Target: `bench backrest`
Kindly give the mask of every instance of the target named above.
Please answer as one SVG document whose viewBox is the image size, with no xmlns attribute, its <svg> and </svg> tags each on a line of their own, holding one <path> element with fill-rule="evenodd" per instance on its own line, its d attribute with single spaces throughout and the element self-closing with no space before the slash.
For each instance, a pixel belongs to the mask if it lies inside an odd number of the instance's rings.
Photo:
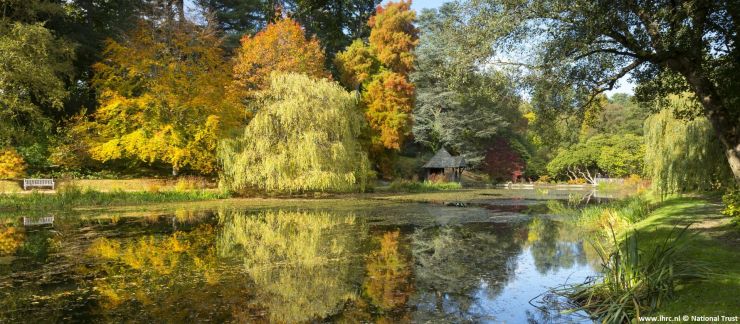
<svg viewBox="0 0 740 324">
<path fill-rule="evenodd" d="M 36 219 L 35 219 L 28 217 L 23 217 L 23 220 L 24 226 L 43 225 L 48 225 L 53 224 L 54 220 L 54 216 L 50 216 L 48 217 L 43 217 Z"/>
<path fill-rule="evenodd" d="M 49 186 L 54 185 L 54 180 L 52 179 L 24 179 L 24 185 L 27 186 Z"/>
</svg>

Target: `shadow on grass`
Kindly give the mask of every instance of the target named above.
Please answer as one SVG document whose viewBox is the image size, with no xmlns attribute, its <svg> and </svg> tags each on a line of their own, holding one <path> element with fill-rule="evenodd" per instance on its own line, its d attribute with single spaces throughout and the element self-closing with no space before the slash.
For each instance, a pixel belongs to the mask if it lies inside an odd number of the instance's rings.
<svg viewBox="0 0 740 324">
<path fill-rule="evenodd" d="M 640 231 L 641 240 L 649 246 L 657 245 L 677 226 L 682 227 L 691 224 L 689 231 L 692 235 L 686 238 L 681 255 L 686 260 L 704 265 L 710 270 L 709 278 L 705 280 L 685 282 L 677 287 L 677 298 L 659 308 L 659 313 L 669 316 L 683 315 L 726 316 L 738 316 L 737 312 L 740 307 L 740 277 L 740 233 L 727 217 L 720 213 L 721 205 L 698 198 L 683 197 L 668 199 L 659 203 L 650 217 L 637 224 L 636 229 Z"/>
</svg>

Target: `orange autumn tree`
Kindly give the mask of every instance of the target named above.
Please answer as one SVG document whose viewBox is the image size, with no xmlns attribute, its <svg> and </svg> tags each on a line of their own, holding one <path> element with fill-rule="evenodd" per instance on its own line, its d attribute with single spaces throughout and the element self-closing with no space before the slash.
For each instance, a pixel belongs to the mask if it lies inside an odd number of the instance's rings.
<svg viewBox="0 0 740 324">
<path fill-rule="evenodd" d="M 392 165 L 396 155 L 411 131 L 412 113 L 414 102 L 414 86 L 409 80 L 409 74 L 413 69 L 415 59 L 413 51 L 418 44 L 418 29 L 414 26 L 415 12 L 411 10 L 411 0 L 396 2 L 390 2 L 384 6 L 378 6 L 376 13 L 367 23 L 371 28 L 369 42 L 356 41 L 343 52 L 339 53 L 335 59 L 335 64 L 340 74 L 340 81 L 350 89 L 362 88 L 362 98 L 366 117 L 372 130 L 371 139 L 371 155 L 377 167 L 385 177 L 390 177 L 393 171 Z"/>
<path fill-rule="evenodd" d="M 385 70 L 376 75 L 366 86 L 363 93 L 363 99 L 367 109 L 366 114 L 369 124 L 377 133 L 372 139 L 373 145 L 389 149 L 399 150 L 404 138 L 411 130 L 411 120 L 413 107 L 414 87 L 409 81 L 407 77 L 402 74 Z"/>
<path fill-rule="evenodd" d="M 127 160 L 168 165 L 175 175 L 180 169 L 187 168 L 204 174 L 213 173 L 216 167 L 215 152 L 218 140 L 225 131 L 238 125 L 243 116 L 235 107 L 224 100 L 226 86 L 229 82 L 229 67 L 225 65 L 218 38 L 206 30 L 188 25 L 177 28 L 154 27 L 143 23 L 122 42 L 107 40 L 103 61 L 94 65 L 95 73 L 94 84 L 100 93 L 99 106 L 91 120 L 78 123 L 75 127 L 88 133 L 90 138 L 89 148 L 92 158 L 103 162 L 111 160 Z"/>
<path fill-rule="evenodd" d="M 407 75 L 413 69 L 414 61 L 413 51 L 418 44 L 418 29 L 413 25 L 416 17 L 415 11 L 410 10 L 412 0 L 402 0 L 396 3 L 390 1 L 385 7 L 379 6 L 376 11 L 376 14 L 370 18 L 368 24 L 371 28 L 369 39 L 369 44 L 382 64 L 395 72 Z"/>
<path fill-rule="evenodd" d="M 305 74 L 315 78 L 328 78 L 329 74 L 324 67 L 324 54 L 318 41 L 315 37 L 307 38 L 304 29 L 294 20 L 290 18 L 285 18 L 269 24 L 266 28 L 253 36 L 246 35 L 242 38 L 241 45 L 236 55 L 233 70 L 232 95 L 236 95 L 242 102 L 254 97 L 257 91 L 263 90 L 269 86 L 270 74 L 274 72 L 289 72 Z"/>
</svg>

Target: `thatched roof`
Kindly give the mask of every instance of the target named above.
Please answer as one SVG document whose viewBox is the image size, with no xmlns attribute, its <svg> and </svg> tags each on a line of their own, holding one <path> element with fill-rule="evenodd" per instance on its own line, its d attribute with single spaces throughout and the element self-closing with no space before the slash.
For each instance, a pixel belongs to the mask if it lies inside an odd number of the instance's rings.
<svg viewBox="0 0 740 324">
<path fill-rule="evenodd" d="M 421 168 L 462 168 L 467 166 L 467 165 L 463 157 L 459 156 L 451 156 L 449 152 L 442 148 Z"/>
</svg>

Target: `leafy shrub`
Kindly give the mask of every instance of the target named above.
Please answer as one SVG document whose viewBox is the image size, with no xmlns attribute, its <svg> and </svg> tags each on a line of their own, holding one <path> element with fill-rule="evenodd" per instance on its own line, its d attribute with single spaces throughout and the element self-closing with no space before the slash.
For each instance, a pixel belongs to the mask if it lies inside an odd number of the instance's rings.
<svg viewBox="0 0 740 324">
<path fill-rule="evenodd" d="M 21 177 L 25 174 L 26 164 L 22 156 L 13 148 L 8 148 L 0 151 L 0 179 L 9 179 Z"/>
<path fill-rule="evenodd" d="M 586 179 L 582 178 L 577 178 L 566 181 L 569 184 L 585 184 L 587 183 Z"/>
<path fill-rule="evenodd" d="M 447 182 L 447 178 L 444 174 L 438 173 L 436 174 L 431 174 L 427 177 L 427 181 L 429 182 L 436 183 L 440 183 Z"/>
<path fill-rule="evenodd" d="M 540 177 L 539 178 L 536 182 L 537 183 L 549 183 L 553 180 L 552 179 L 551 177 L 547 175 L 544 175 Z"/>
<path fill-rule="evenodd" d="M 637 186 L 643 182 L 643 180 L 639 175 L 635 174 L 630 174 L 630 175 L 626 180 L 625 178 L 624 184 L 627 186 Z"/>
<path fill-rule="evenodd" d="M 175 186 L 175 190 L 180 192 L 192 190 L 196 189 L 198 186 L 197 180 L 195 178 L 189 177 L 185 177 L 183 178 L 179 178 Z"/>
<path fill-rule="evenodd" d="M 34 171 L 43 170 L 49 166 L 48 155 L 48 150 L 46 146 L 38 143 L 33 144 L 29 146 L 18 147 L 17 151 L 23 158 L 27 166 L 29 173 Z"/>
<path fill-rule="evenodd" d="M 740 189 L 735 188 L 729 190 L 723 195 L 722 200 L 725 207 L 722 211 L 723 214 L 733 218 L 733 220 L 736 224 L 740 225 Z"/>
</svg>

